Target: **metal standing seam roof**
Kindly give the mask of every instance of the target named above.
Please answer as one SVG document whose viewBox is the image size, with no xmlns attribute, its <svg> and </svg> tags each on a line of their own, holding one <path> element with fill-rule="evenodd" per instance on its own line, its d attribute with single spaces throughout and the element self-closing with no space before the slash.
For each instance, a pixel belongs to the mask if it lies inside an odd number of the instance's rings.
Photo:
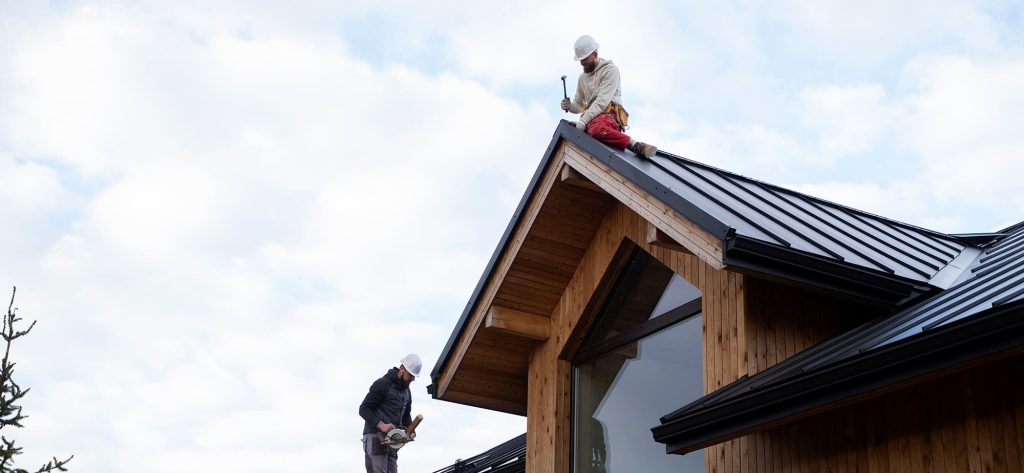
<svg viewBox="0 0 1024 473">
<path fill-rule="evenodd" d="M 966 246 L 951 236 L 896 221 L 732 173 L 667 153 L 661 153 L 650 163 L 636 163 L 644 171 L 734 230 L 736 235 L 827 259 L 924 283 L 930 282 L 939 271 L 963 251 Z"/>
<path fill-rule="evenodd" d="M 458 460 L 453 464 L 438 470 L 433 473 L 520 473 L 525 472 L 526 448 L 526 434 L 524 433 L 489 450 L 464 460 Z"/>
<path fill-rule="evenodd" d="M 802 380 L 809 382 L 817 375 L 822 377 L 835 367 L 850 366 L 891 349 L 899 349 L 905 355 L 943 349 L 939 346 L 930 346 L 929 341 L 938 339 L 940 333 L 948 334 L 955 340 L 957 331 L 971 322 L 980 322 L 989 314 L 1002 314 L 1009 310 L 1015 311 L 1004 319 L 1004 325 L 995 325 L 986 329 L 992 332 L 1024 322 L 1016 311 L 1024 307 L 1024 221 L 1000 232 L 1004 236 L 977 252 L 967 271 L 956 285 L 928 299 L 889 316 L 881 317 L 814 346 L 756 375 L 738 380 L 661 418 L 661 425 L 655 428 L 655 437 L 664 440 L 672 436 L 672 424 L 726 404 L 738 404 L 741 399 L 754 397 L 785 385 L 794 386 Z M 972 355 L 966 351 L 948 358 L 950 363 Z M 972 335 L 978 337 L 994 335 L 983 331 Z M 882 370 L 887 367 L 877 362 L 875 369 Z M 899 376 L 888 380 L 890 384 L 899 380 Z M 756 415 L 765 415 L 766 408 Z M 872 387 L 864 382 L 863 389 Z M 991 350 L 998 350 L 1000 346 L 992 346 Z"/>
<path fill-rule="evenodd" d="M 641 159 L 631 152 L 612 150 L 563 120 L 559 125 L 521 201 L 497 246 L 431 374 L 434 384 L 444 366 L 502 252 L 506 248 L 523 212 L 535 194 L 540 178 L 562 139 L 572 142 L 724 243 L 726 265 L 841 291 L 891 306 L 946 287 L 960 276 L 966 251 L 971 248 L 955 237 L 874 215 L 722 170 L 661 151 L 651 160 Z M 433 383 L 427 390 L 436 396 Z"/>
</svg>

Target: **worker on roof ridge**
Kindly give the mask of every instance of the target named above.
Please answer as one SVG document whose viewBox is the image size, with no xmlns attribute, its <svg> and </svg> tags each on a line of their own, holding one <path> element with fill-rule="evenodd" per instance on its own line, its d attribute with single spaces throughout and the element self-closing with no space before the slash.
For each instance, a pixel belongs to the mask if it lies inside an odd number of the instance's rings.
<svg viewBox="0 0 1024 473">
<path fill-rule="evenodd" d="M 635 140 L 622 132 L 628 127 L 628 115 L 621 103 L 620 72 L 612 61 L 598 57 L 598 43 L 590 35 L 583 35 L 574 44 L 574 60 L 579 61 L 584 71 L 579 75 L 574 101 L 564 97 L 561 103 L 561 108 L 568 112 L 582 115 L 576 123 L 576 127 L 603 143 L 620 150 L 629 149 L 641 157 L 652 158 L 658 150 L 655 146 Z"/>
</svg>

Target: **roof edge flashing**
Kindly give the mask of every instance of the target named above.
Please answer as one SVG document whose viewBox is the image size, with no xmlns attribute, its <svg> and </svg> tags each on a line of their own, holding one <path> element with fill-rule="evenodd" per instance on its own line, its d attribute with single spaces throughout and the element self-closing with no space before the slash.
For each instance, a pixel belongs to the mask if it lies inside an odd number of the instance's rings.
<svg viewBox="0 0 1024 473">
<path fill-rule="evenodd" d="M 801 413 L 836 407 L 846 402 L 864 399 L 891 386 L 924 378 L 930 374 L 953 370 L 975 361 L 1020 349 L 1024 341 L 1024 321 L 1020 316 L 1024 309 L 1024 302 L 1008 307 L 1000 307 L 977 319 L 972 319 L 877 350 L 871 350 L 833 365 L 814 370 L 774 385 L 760 388 L 718 404 L 708 404 L 699 400 L 693 402 L 691 410 L 679 410 L 660 419 L 660 424 L 651 429 L 655 441 L 666 445 L 667 453 L 682 453 L 724 441 L 747 432 L 754 432 L 771 425 L 790 422 Z M 720 389 L 729 389 L 731 384 Z"/>
<path fill-rule="evenodd" d="M 486 266 L 465 307 L 455 327 L 432 370 L 430 374 L 431 386 L 435 387 L 427 392 L 435 399 L 439 399 L 439 376 L 446 367 L 452 350 L 464 331 L 470 315 L 476 307 L 483 289 L 492 276 L 496 265 L 500 257 L 508 246 L 512 235 L 519 226 L 521 216 L 532 200 L 536 193 L 538 184 L 554 153 L 562 139 L 566 136 L 566 128 L 576 128 L 567 126 L 565 120 L 556 129 L 546 149 L 542 158 L 506 228 L 500 238 L 497 246 Z"/>
</svg>

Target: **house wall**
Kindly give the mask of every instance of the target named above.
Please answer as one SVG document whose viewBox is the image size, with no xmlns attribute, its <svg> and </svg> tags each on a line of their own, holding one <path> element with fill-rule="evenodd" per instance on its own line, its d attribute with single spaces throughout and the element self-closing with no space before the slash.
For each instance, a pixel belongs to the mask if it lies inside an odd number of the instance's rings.
<svg viewBox="0 0 1024 473">
<path fill-rule="evenodd" d="M 722 387 L 743 374 L 753 375 L 778 363 L 823 340 L 881 314 L 879 309 L 849 301 L 835 298 L 810 290 L 747 276 L 745 280 L 744 303 L 746 308 L 736 316 L 745 318 L 736 325 L 744 328 L 746 350 L 741 353 L 743 367 L 736 377 L 731 378 L 725 373 L 715 381 L 715 389 Z M 778 439 L 771 435 L 755 434 L 740 437 L 705 449 L 706 472 L 730 472 L 793 471 L 792 459 L 772 453 Z M 720 346 L 718 350 L 727 351 L 730 347 Z M 821 433 L 807 432 L 809 436 Z"/>
<path fill-rule="evenodd" d="M 1019 386 L 1024 370 L 1024 356 L 1015 357 L 964 371 L 811 417 L 777 428 L 750 436 L 749 449 L 740 468 L 722 468 L 713 471 L 869 472 L 1021 472 L 1024 455 L 1024 394 Z"/>
<path fill-rule="evenodd" d="M 646 244 L 649 223 L 623 205 L 616 206 L 605 217 L 574 275 L 553 312 L 551 338 L 536 347 L 529 359 L 527 472 L 569 472 L 570 453 L 571 363 L 573 345 L 586 331 L 593 311 L 588 306 L 609 280 L 624 240 L 638 245 L 700 289 L 703 295 L 704 364 L 704 392 L 717 389 L 745 374 L 755 374 L 824 339 L 878 315 L 880 310 L 810 291 L 712 267 L 693 255 Z M 1024 393 L 1013 383 L 1024 375 L 1024 361 L 1018 358 L 957 374 L 824 413 L 815 415 L 769 430 L 744 436 L 705 449 L 706 472 L 923 471 L 1020 471 L 1024 444 Z"/>
<path fill-rule="evenodd" d="M 617 205 L 605 217 L 573 277 L 552 314 L 551 337 L 535 349 L 530 358 L 528 391 L 527 448 L 527 471 L 533 473 L 564 472 L 569 470 L 570 449 L 571 367 L 572 344 L 585 334 L 591 315 L 587 309 L 593 295 L 606 280 L 606 276 L 624 239 L 633 242 L 700 289 L 703 295 L 704 350 L 705 368 L 703 381 L 705 392 L 739 376 L 747 368 L 742 354 L 747 352 L 742 336 L 744 316 L 743 275 L 713 268 L 694 255 L 647 244 L 648 222 L 623 205 Z"/>
</svg>

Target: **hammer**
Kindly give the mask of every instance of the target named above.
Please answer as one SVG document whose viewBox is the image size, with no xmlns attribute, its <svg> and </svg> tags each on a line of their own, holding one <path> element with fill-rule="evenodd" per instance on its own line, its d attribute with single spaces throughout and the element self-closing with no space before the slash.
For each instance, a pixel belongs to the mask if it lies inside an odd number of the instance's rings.
<svg viewBox="0 0 1024 473">
<path fill-rule="evenodd" d="M 562 75 L 561 78 L 562 83 L 563 81 L 563 95 L 565 99 L 568 99 L 566 87 L 566 75 Z M 567 109 L 565 112 L 568 113 Z"/>
</svg>

